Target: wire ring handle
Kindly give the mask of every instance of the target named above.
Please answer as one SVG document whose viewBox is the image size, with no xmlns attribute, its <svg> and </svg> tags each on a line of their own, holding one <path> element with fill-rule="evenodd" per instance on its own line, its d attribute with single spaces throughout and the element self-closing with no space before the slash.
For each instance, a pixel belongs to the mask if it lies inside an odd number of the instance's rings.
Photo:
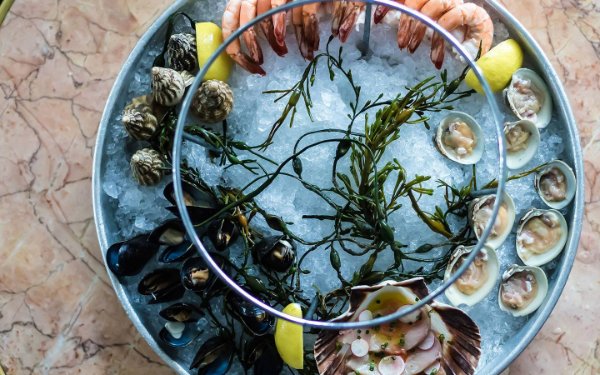
<svg viewBox="0 0 600 375">
<path fill-rule="evenodd" d="M 473 250 L 454 274 L 438 288 L 416 303 L 391 314 L 365 321 L 346 322 L 321 321 L 296 317 L 286 314 L 263 302 L 245 290 L 227 275 L 216 263 L 203 245 L 194 228 L 193 224 L 185 206 L 181 180 L 181 168 L 182 144 L 186 120 L 193 98 L 209 68 L 230 43 L 241 36 L 244 32 L 265 19 L 281 12 L 290 10 L 295 7 L 320 2 L 332 2 L 336 0 L 297 0 L 270 10 L 258 16 L 231 34 L 217 49 L 207 61 L 194 80 L 183 101 L 175 132 L 172 156 L 173 160 L 172 170 L 173 176 L 174 193 L 180 215 L 186 230 L 192 241 L 207 264 L 225 283 L 239 295 L 272 315 L 285 320 L 305 326 L 321 329 L 334 330 L 342 330 L 368 328 L 393 321 L 410 314 L 424 307 L 445 291 L 451 285 L 464 273 L 482 249 L 494 226 L 501 204 L 501 199 L 495 199 L 491 217 Z M 502 120 L 503 118 L 490 86 L 484 78 L 480 69 L 467 51 L 454 36 L 428 17 L 399 3 L 388 0 L 362 0 L 362 2 L 372 5 L 382 5 L 409 15 L 433 29 L 452 45 L 465 60 L 474 72 L 482 87 L 495 120 L 499 157 L 499 172 L 497 178 L 498 184 L 495 195 L 499 198 L 504 194 L 507 176 L 506 153 L 506 142 L 504 138 Z"/>
</svg>

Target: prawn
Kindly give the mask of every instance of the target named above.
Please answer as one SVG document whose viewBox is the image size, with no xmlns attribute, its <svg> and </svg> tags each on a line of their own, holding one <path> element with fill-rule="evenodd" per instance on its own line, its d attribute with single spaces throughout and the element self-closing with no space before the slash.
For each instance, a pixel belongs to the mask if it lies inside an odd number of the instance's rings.
<svg viewBox="0 0 600 375">
<path fill-rule="evenodd" d="M 302 6 L 303 28 L 304 42 L 306 43 L 307 47 L 310 52 L 310 55 L 319 48 L 320 38 L 319 31 L 319 27 L 318 12 L 320 7 L 320 3 L 315 3 L 309 4 Z"/>
<path fill-rule="evenodd" d="M 234 39 L 226 48 L 226 53 L 239 65 L 251 73 L 255 74 L 266 75 L 265 71 L 254 61 L 242 51 L 240 39 Z M 223 39 L 226 40 L 240 25 L 240 15 L 242 3 L 242 0 L 230 0 L 227 4 L 222 19 L 222 29 Z"/>
<path fill-rule="evenodd" d="M 261 48 L 258 42 L 254 26 L 244 32 L 242 36 L 251 58 L 254 62 L 260 65 L 263 63 L 263 56 Z M 242 0 L 240 12 L 240 27 L 245 25 L 253 20 L 257 14 L 257 0 Z"/>
<path fill-rule="evenodd" d="M 285 46 L 285 42 L 287 23 L 287 12 L 279 12 L 273 16 L 274 34 L 278 43 Z M 271 8 L 276 8 L 280 6 L 284 5 L 290 0 L 271 0 Z"/>
<path fill-rule="evenodd" d="M 347 40 L 355 24 L 357 19 L 365 4 L 361 2 L 355 2 L 344 0 L 334 2 L 332 26 L 332 31 L 333 35 L 338 36 L 342 43 Z"/>
<path fill-rule="evenodd" d="M 471 3 L 464 3 L 452 9 L 441 17 L 438 22 L 440 26 L 453 34 L 462 44 L 474 58 L 481 47 L 481 55 L 485 54 L 490 48 L 493 40 L 493 23 L 488 13 L 483 8 Z M 444 40 L 437 32 L 432 38 L 431 60 L 439 70 L 443 64 L 445 50 L 444 45 Z"/>
<path fill-rule="evenodd" d="M 377 24 L 381 23 L 387 14 L 390 10 L 390 8 L 386 6 L 382 5 L 377 5 L 377 6 L 374 13 L 374 23 Z M 405 4 L 405 0 L 396 0 L 397 3 L 401 4 Z"/>
<path fill-rule="evenodd" d="M 285 42 L 280 44 L 275 36 L 274 29 L 273 21 L 272 17 L 268 17 L 260 23 L 260 27 L 268 41 L 272 49 L 280 56 L 286 55 L 288 51 Z M 261 15 L 271 9 L 271 0 L 258 0 L 257 5 L 257 15 Z"/>
<path fill-rule="evenodd" d="M 297 6 L 292 9 L 292 21 L 296 38 L 301 54 L 305 59 L 312 60 L 314 56 L 313 55 L 306 41 L 304 30 L 303 7 L 301 6 Z"/>
<path fill-rule="evenodd" d="M 424 4 L 420 11 L 424 15 L 436 21 L 443 15 L 452 9 L 462 4 L 464 0 L 430 0 Z M 418 22 L 414 22 L 411 26 L 409 33 L 411 37 L 408 49 L 411 53 L 415 52 L 424 38 L 428 27 L 424 23 Z"/>
<path fill-rule="evenodd" d="M 413 23 L 419 22 L 407 13 L 403 13 L 400 18 L 398 29 L 397 38 L 398 45 L 400 49 L 404 49 L 408 46 L 411 39 L 412 33 Z M 419 11 L 429 0 L 406 0 L 405 4 L 408 8 Z"/>
</svg>

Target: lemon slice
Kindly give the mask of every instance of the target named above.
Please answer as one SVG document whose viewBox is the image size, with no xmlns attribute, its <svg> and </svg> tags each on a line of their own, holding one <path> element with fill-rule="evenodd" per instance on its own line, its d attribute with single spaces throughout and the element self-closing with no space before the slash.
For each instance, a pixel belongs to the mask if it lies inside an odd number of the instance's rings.
<svg viewBox="0 0 600 375">
<path fill-rule="evenodd" d="M 514 39 L 509 39 L 500 43 L 489 51 L 479 59 L 476 63 L 481 69 L 486 80 L 490 86 L 493 92 L 498 92 L 505 88 L 509 83 L 514 72 L 522 66 L 523 60 L 523 53 L 518 43 Z M 467 74 L 465 80 L 466 84 L 477 91 L 478 93 L 483 94 L 483 90 L 478 79 L 471 68 Z"/>
<path fill-rule="evenodd" d="M 217 25 L 211 22 L 201 22 L 196 24 L 196 35 L 198 62 L 201 69 L 210 57 L 217 49 L 222 44 L 223 40 L 221 28 Z M 226 82 L 231 74 L 233 64 L 231 58 L 224 52 L 217 57 L 217 58 L 210 67 L 205 76 L 204 81 L 214 79 Z"/>
<path fill-rule="evenodd" d="M 295 369 L 302 369 L 303 367 L 304 354 L 303 343 L 303 329 L 301 325 L 289 322 L 283 319 L 278 319 L 276 325 L 274 334 L 276 347 L 280 356 L 287 365 Z M 296 303 L 291 303 L 282 310 L 283 313 L 296 317 L 301 318 L 302 314 L 301 306 Z"/>
</svg>

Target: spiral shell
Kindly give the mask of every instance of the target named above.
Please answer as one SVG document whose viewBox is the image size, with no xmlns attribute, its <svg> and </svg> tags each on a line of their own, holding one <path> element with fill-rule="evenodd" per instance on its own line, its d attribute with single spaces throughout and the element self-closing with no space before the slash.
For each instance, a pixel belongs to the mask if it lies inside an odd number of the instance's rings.
<svg viewBox="0 0 600 375">
<path fill-rule="evenodd" d="M 150 99 L 147 95 L 132 99 L 131 103 L 126 106 L 122 115 L 122 122 L 128 134 L 133 138 L 139 140 L 148 140 L 155 134 L 158 126 L 158 121 L 156 115 L 154 114 Z"/>
<path fill-rule="evenodd" d="M 178 72 L 169 68 L 153 67 L 152 70 L 152 84 L 151 82 L 153 97 L 154 101 L 159 104 L 168 107 L 177 105 L 182 99 L 187 85 L 182 75 Z"/>
<path fill-rule="evenodd" d="M 182 33 L 171 35 L 167 48 L 167 53 L 166 57 L 168 66 L 177 71 L 187 71 L 194 72 L 197 68 L 198 64 L 197 59 L 197 54 L 196 39 L 194 35 Z"/>
<path fill-rule="evenodd" d="M 164 164 L 162 159 L 160 153 L 155 150 L 149 148 L 145 148 L 137 151 L 132 157 L 130 163 L 133 178 L 141 185 L 147 186 L 154 185 L 160 182 L 163 176 L 163 172 Z"/>
<path fill-rule="evenodd" d="M 208 80 L 202 84 L 202 85 L 195 95 L 193 100 L 192 107 L 195 113 L 203 122 L 212 123 L 220 122 L 226 118 L 232 110 L 234 101 L 233 98 L 233 92 L 227 83 L 217 80 Z"/>
</svg>

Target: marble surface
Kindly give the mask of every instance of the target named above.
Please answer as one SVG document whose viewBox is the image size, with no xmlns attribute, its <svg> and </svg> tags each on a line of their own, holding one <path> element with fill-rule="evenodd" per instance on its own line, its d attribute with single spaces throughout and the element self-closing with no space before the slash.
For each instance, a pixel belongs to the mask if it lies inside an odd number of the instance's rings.
<svg viewBox="0 0 600 375">
<path fill-rule="evenodd" d="M 167 0 L 22 0 L 15 3 L 0 31 L 0 360 L 6 374 L 167 374 L 171 372 L 146 345 L 127 318 L 109 284 L 96 239 L 91 206 L 91 164 L 96 131 L 106 98 L 123 61 L 145 29 L 168 4 Z M 585 220 L 580 247 L 575 265 L 564 294 L 551 318 L 532 344 L 511 367 L 512 374 L 600 374 L 600 303 L 597 297 L 600 292 L 600 253 L 597 247 L 600 242 L 600 94 L 600 3 L 596 0 L 503 0 L 504 5 L 530 30 L 551 59 L 566 87 L 579 125 L 586 169 Z"/>
</svg>

